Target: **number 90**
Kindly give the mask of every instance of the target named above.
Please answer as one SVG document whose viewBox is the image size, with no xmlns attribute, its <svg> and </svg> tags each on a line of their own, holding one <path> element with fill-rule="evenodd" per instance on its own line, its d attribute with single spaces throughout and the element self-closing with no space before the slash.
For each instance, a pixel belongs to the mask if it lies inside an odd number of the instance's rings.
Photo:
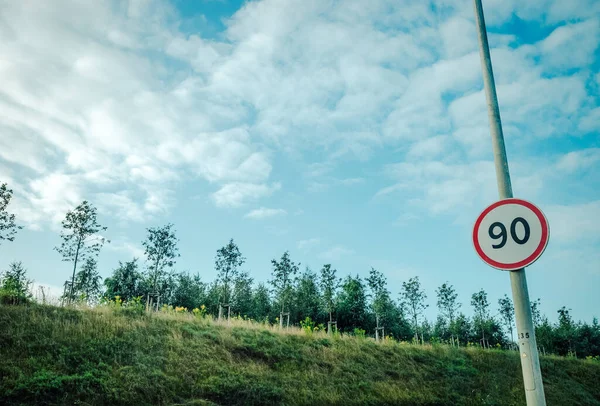
<svg viewBox="0 0 600 406">
<path fill-rule="evenodd" d="M 510 227 L 510 234 L 512 238 L 517 244 L 521 245 L 526 244 L 530 237 L 530 227 L 528 223 L 525 219 L 521 217 L 517 217 L 511 222 Z M 495 222 L 490 225 L 488 231 L 489 237 L 495 240 L 502 239 L 498 244 L 492 244 L 493 249 L 499 249 L 505 246 L 507 239 L 507 232 L 506 228 L 504 224 L 500 222 Z M 524 229 L 524 236 L 521 240 L 516 233 L 516 227 L 518 223 L 521 223 Z M 495 232 L 499 228 L 499 233 Z"/>
</svg>

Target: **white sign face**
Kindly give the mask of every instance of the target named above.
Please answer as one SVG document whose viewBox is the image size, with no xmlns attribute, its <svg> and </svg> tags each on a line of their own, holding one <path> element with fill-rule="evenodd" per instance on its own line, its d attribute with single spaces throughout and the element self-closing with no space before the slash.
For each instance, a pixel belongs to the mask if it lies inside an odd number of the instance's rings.
<svg viewBox="0 0 600 406">
<path fill-rule="evenodd" d="M 491 266 L 503 270 L 516 270 L 529 265 L 539 258 L 547 246 L 549 235 L 549 226 L 546 218 L 539 208 L 524 200 L 511 198 L 502 200 L 491 205 L 482 212 L 475 223 L 473 230 L 473 241 L 476 251 L 483 260 Z"/>
</svg>

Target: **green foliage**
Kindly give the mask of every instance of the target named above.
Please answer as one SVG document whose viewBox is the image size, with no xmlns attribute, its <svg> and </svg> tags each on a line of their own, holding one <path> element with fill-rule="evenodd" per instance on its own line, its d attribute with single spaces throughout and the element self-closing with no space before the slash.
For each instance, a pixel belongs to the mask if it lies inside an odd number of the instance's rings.
<svg viewBox="0 0 600 406">
<path fill-rule="evenodd" d="M 233 288 L 232 313 L 237 315 L 249 317 L 252 313 L 253 299 L 252 284 L 254 279 L 246 272 L 241 272 L 236 277 L 234 281 Z"/>
<path fill-rule="evenodd" d="M 410 278 L 408 282 L 402 282 L 401 300 L 402 304 L 406 308 L 409 315 L 412 320 L 415 338 L 418 342 L 419 326 L 419 318 L 423 313 L 423 312 L 428 306 L 425 302 L 427 296 L 425 292 L 421 287 L 418 276 L 416 277 Z"/>
<path fill-rule="evenodd" d="M 371 268 L 369 276 L 366 280 L 370 290 L 371 302 L 371 307 L 375 315 L 379 316 L 384 312 L 389 302 L 389 292 L 387 289 L 387 281 L 384 275 L 380 272 L 373 268 Z"/>
<path fill-rule="evenodd" d="M 340 294 L 338 317 L 338 329 L 341 331 L 352 331 L 356 328 L 364 327 L 368 320 L 367 305 L 367 300 L 364 283 L 358 275 L 354 279 L 351 275 L 347 276 L 342 285 L 342 290 Z"/>
<path fill-rule="evenodd" d="M 170 223 L 162 227 L 147 228 L 147 238 L 142 243 L 145 249 L 145 253 L 149 266 L 148 271 L 149 287 L 152 291 L 164 294 L 165 280 L 167 276 L 165 273 L 165 268 L 170 268 L 176 263 L 176 258 L 180 256 L 177 245 L 178 240 L 173 229 L 173 224 Z"/>
<path fill-rule="evenodd" d="M 273 259 L 271 262 L 273 267 L 271 284 L 275 295 L 275 299 L 281 310 L 282 313 L 287 309 L 291 301 L 293 294 L 293 278 L 298 272 L 300 263 L 296 264 L 290 259 L 289 252 L 286 250 L 279 261 Z"/>
<path fill-rule="evenodd" d="M 264 284 L 260 282 L 254 291 L 253 296 L 253 303 L 251 313 L 251 317 L 255 320 L 264 320 L 269 317 L 272 310 L 270 298 L 268 288 Z"/>
<path fill-rule="evenodd" d="M 126 302 L 133 298 L 143 295 L 142 288 L 142 276 L 138 269 L 137 258 L 135 258 L 131 261 L 123 263 L 119 260 L 119 265 L 113 272 L 112 276 L 104 280 L 104 284 L 106 288 L 104 296 L 108 298 L 113 298 L 118 295 L 122 300 Z"/>
<path fill-rule="evenodd" d="M 237 245 L 235 244 L 233 239 L 230 239 L 228 244 L 218 250 L 215 259 L 215 269 L 217 272 L 217 279 L 222 287 L 222 296 L 220 300 L 220 304 L 231 304 L 232 283 L 238 277 L 238 268 L 243 265 L 246 259 L 242 255 Z"/>
<path fill-rule="evenodd" d="M 75 283 L 73 293 L 70 291 L 65 292 L 63 298 L 67 299 L 70 302 L 78 302 L 85 303 L 92 305 L 97 303 L 101 292 L 101 279 L 102 279 L 97 270 L 97 263 L 94 257 L 88 257 L 75 277 Z"/>
<path fill-rule="evenodd" d="M 191 309 L 197 308 L 204 304 L 206 285 L 201 280 L 199 274 L 192 276 L 188 273 L 180 273 L 174 276 L 173 286 L 171 286 L 171 297 L 170 304 Z"/>
<path fill-rule="evenodd" d="M 73 270 L 70 282 L 65 282 L 65 293 L 63 296 L 70 301 L 75 297 L 75 281 L 77 265 L 79 261 L 84 261 L 89 257 L 97 256 L 104 243 L 111 242 L 98 233 L 107 230 L 107 227 L 101 226 L 97 220 L 97 209 L 87 201 L 85 200 L 72 211 L 67 212 L 65 218 L 62 222 L 62 230 L 60 235 L 62 240 L 61 245 L 54 248 L 63 258 L 63 261 L 73 262 Z"/>
<path fill-rule="evenodd" d="M 232 321 L 230 327 L 174 309 L 168 312 L 130 317 L 121 310 L 126 305 L 115 300 L 113 304 L 93 310 L 78 310 L 45 306 L 0 306 L 0 377 L 0 404 L 9 406 L 27 404 L 62 405 L 82 404 L 128 406 L 133 404 L 226 405 L 476 405 L 519 405 L 525 403 L 518 354 L 513 352 L 442 346 L 414 346 L 387 338 L 379 344 L 368 338 L 363 329 L 357 328 L 354 336 L 345 334 L 329 337 L 315 328 L 314 320 L 305 320 L 304 326 L 312 328 L 309 334 L 301 330 L 272 330 L 253 323 Z M 591 356 L 586 361 L 542 356 L 541 361 L 548 404 L 595 405 L 600 401 L 600 362 Z"/>
<path fill-rule="evenodd" d="M 437 336 L 442 340 L 448 340 L 453 345 L 458 345 L 457 341 L 459 333 L 457 330 L 456 318 L 459 310 L 462 304 L 458 302 L 458 295 L 453 286 L 446 282 L 439 287 L 436 291 L 437 299 L 437 306 L 440 312 L 440 313 L 436 322 L 436 328 Z"/>
<path fill-rule="evenodd" d="M 32 281 L 27 278 L 26 271 L 21 262 L 11 262 L 7 270 L 0 275 L 0 304 L 9 304 L 16 305 L 28 303 L 32 297 L 30 290 Z"/>
<path fill-rule="evenodd" d="M 294 297 L 294 320 L 302 320 L 308 317 L 314 320 L 321 319 L 321 307 L 322 301 L 317 282 L 317 276 L 307 267 L 304 273 L 300 276 L 296 282 L 296 287 Z"/>
<path fill-rule="evenodd" d="M 509 333 L 511 342 L 514 341 L 513 331 L 514 317 L 514 307 L 511 299 L 505 294 L 504 297 L 498 300 L 499 308 L 499 312 L 502 320 L 505 327 Z"/>
<path fill-rule="evenodd" d="M 0 186 L 0 243 L 3 241 L 14 241 L 17 230 L 23 227 L 15 224 L 15 215 L 7 212 L 7 208 L 13 196 L 13 191 L 7 187 L 7 183 L 1 183 Z"/>
<path fill-rule="evenodd" d="M 336 309 L 336 302 L 335 302 L 337 290 L 339 288 L 340 280 L 336 276 L 337 270 L 331 267 L 331 264 L 325 264 L 320 272 L 320 278 L 319 282 L 322 293 L 322 299 L 324 307 L 329 316 L 329 321 L 333 321 L 333 314 Z"/>
</svg>

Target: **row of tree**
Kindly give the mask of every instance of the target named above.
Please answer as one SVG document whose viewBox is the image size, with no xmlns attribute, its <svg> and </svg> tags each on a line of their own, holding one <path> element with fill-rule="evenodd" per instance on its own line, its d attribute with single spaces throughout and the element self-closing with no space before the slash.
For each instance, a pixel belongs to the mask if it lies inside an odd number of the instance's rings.
<svg viewBox="0 0 600 406">
<path fill-rule="evenodd" d="M 506 295 L 498 301 L 498 313 L 492 316 L 486 291 L 482 290 L 473 294 L 470 303 L 473 309 L 473 317 L 469 318 L 461 311 L 462 305 L 453 286 L 445 282 L 436 291 L 438 316 L 432 323 L 424 317 L 427 296 L 416 276 L 404 282 L 397 300 L 392 298 L 384 275 L 373 267 L 366 278 L 350 275 L 340 279 L 331 264 L 326 264 L 316 273 L 307 267 L 300 273 L 300 263 L 293 262 L 286 250 L 279 259 L 273 259 L 271 279 L 266 283 L 255 284 L 249 273 L 240 270 L 246 260 L 233 239 L 215 253 L 216 280 L 209 282 L 202 281 L 200 275 L 172 271 L 179 255 L 175 230 L 172 224 L 148 229 L 144 242 L 145 267 L 137 258 L 120 264 L 103 283 L 97 268 L 97 256 L 104 243 L 110 242 L 101 234 L 108 229 L 98 223 L 96 208 L 86 200 L 66 215 L 61 233 L 62 244 L 55 248 L 65 260 L 73 263 L 71 278 L 64 283 L 63 303 L 70 304 L 83 302 L 92 305 L 118 298 L 125 304 L 144 300 L 148 309 L 158 310 L 161 304 L 189 309 L 201 308 L 218 317 L 236 316 L 280 324 L 313 323 L 336 327 L 339 331 L 362 334 L 381 333 L 396 339 L 420 342 L 446 342 L 452 345 L 479 345 L 485 347 L 514 348 L 514 312 L 512 301 Z M 590 324 L 574 322 L 565 306 L 559 309 L 559 323 L 553 324 L 539 313 L 539 299 L 531 304 L 541 352 L 565 355 L 600 356 L 600 328 L 596 319 Z M 3 302 L 16 304 L 31 300 L 30 283 L 21 263 L 12 263 L 0 280 L 0 294 Z M 0 199 L 0 214 L 0 224 L 8 218 L 13 226 L 0 227 L 2 239 L 11 241 L 19 227 L 14 224 L 14 215 L 5 214 L 10 197 L 6 198 L 7 186 L 2 184 Z M 6 229 L 12 233 L 6 237 Z"/>
</svg>

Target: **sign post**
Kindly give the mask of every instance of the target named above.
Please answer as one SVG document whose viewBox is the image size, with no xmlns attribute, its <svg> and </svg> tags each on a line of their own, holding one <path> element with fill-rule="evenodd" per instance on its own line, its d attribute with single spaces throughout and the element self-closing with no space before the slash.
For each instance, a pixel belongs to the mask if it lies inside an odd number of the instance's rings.
<svg viewBox="0 0 600 406">
<path fill-rule="evenodd" d="M 525 272 L 524 268 L 510 270 L 510 274 L 520 354 L 527 406 L 545 406 L 546 404 L 533 322 Z M 483 80 L 487 103 L 499 195 L 500 199 L 511 199 L 513 195 L 503 135 L 490 54 L 481 0 L 474 0 L 475 18 L 478 34 L 478 39 L 483 75 Z M 502 229 L 495 226 L 490 234 L 498 235 L 502 234 Z M 523 234 L 517 237 L 524 240 Z"/>
</svg>

